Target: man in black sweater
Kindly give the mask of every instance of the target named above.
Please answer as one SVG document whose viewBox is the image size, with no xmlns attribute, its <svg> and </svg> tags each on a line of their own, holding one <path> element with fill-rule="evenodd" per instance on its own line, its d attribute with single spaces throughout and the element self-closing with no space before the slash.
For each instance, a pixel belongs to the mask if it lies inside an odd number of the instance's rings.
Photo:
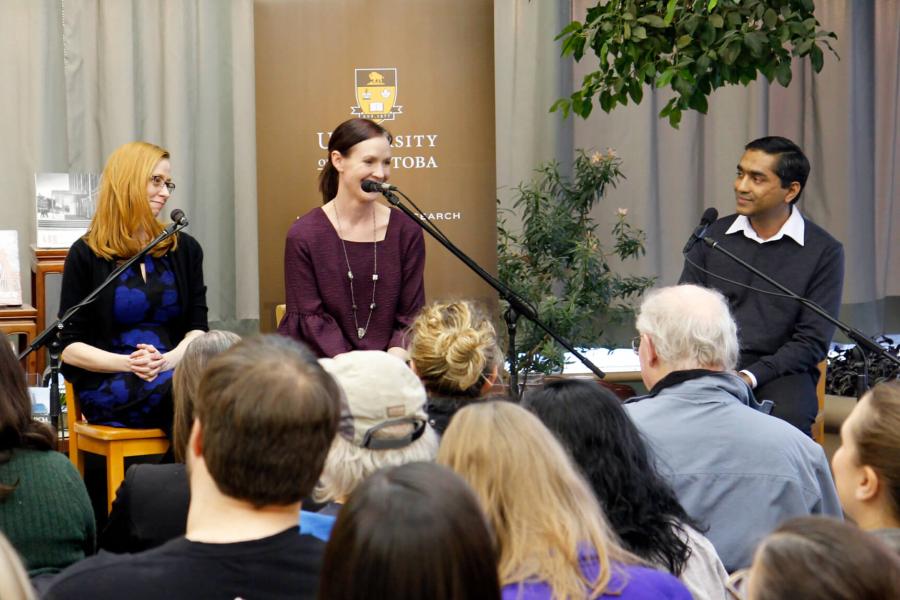
<svg viewBox="0 0 900 600">
<path fill-rule="evenodd" d="M 186 454 L 191 496 L 185 535 L 144 553 L 118 555 L 103 553 L 76 564 L 55 578 L 44 598 L 52 600 L 68 599 L 195 600 L 202 598 L 249 598 L 260 600 L 316 598 L 324 543 L 310 536 L 300 535 L 297 522 L 301 499 L 312 492 L 337 429 L 340 413 L 340 389 L 307 349 L 292 340 L 278 336 L 263 336 L 244 340 L 209 361 L 195 400 L 195 418 Z"/>
<path fill-rule="evenodd" d="M 796 207 L 809 173 L 809 162 L 799 147 L 788 139 L 780 137 L 764 137 L 748 143 L 738 165 L 735 183 L 736 213 L 718 220 L 708 228 L 707 235 L 727 249 L 796 293 L 817 303 L 833 316 L 837 316 L 841 301 L 844 267 L 843 246 L 819 226 L 804 218 Z M 718 289 L 727 297 L 739 328 L 741 351 L 738 369 L 759 400 L 770 399 L 776 403 L 772 414 L 791 423 L 809 435 L 818 410 L 815 390 L 819 375 L 817 364 L 825 358 L 835 327 L 795 300 L 764 294 L 725 280 L 777 292 L 769 285 L 720 252 L 699 242 L 688 252 L 680 283 L 694 283 Z"/>
</svg>

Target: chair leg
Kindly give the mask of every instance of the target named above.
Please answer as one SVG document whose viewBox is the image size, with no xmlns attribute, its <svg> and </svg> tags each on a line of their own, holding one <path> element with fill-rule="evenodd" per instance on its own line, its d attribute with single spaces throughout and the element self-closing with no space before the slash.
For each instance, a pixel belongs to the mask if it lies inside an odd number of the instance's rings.
<svg viewBox="0 0 900 600">
<path fill-rule="evenodd" d="M 69 456 L 70 460 L 77 469 L 84 480 L 85 462 L 84 452 L 82 452 L 78 446 L 78 438 L 73 432 L 70 433 L 69 446 Z"/>
<path fill-rule="evenodd" d="M 118 489 L 124 478 L 124 456 L 120 444 L 110 444 L 107 459 L 107 497 L 108 501 L 107 512 L 109 514 Z"/>
</svg>

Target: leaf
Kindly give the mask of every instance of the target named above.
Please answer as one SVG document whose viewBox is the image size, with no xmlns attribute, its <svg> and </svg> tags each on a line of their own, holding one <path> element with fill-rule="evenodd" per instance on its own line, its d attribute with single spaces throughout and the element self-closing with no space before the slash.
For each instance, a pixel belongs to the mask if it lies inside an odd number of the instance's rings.
<svg viewBox="0 0 900 600">
<path fill-rule="evenodd" d="M 813 68 L 817 74 L 820 72 L 823 66 L 824 59 L 822 51 L 817 45 L 813 45 L 810 50 L 810 57 Z"/>
<path fill-rule="evenodd" d="M 668 68 L 657 78 L 656 85 L 657 88 L 662 88 L 669 84 L 675 74 L 675 70 L 671 68 Z"/>
<path fill-rule="evenodd" d="M 564 116 L 567 116 L 568 110 L 567 111 L 570 101 L 568 98 L 561 98 L 554 102 L 549 111 L 551 113 L 559 111 L 557 110 L 562 110 Z"/>
<path fill-rule="evenodd" d="M 711 63 L 710 57 L 705 54 L 698 58 L 696 62 L 697 72 L 701 73 L 705 72 L 709 67 Z"/>
<path fill-rule="evenodd" d="M 725 65 L 732 65 L 735 61 L 740 53 L 741 44 L 739 40 L 738 41 L 730 43 L 719 51 L 719 55 Z"/>
<path fill-rule="evenodd" d="M 641 26 L 635 26 L 632 31 L 632 34 L 636 39 L 641 40 L 647 39 L 647 34 L 645 28 Z"/>
<path fill-rule="evenodd" d="M 714 41 L 716 37 L 716 32 L 714 28 L 706 22 L 701 28 L 699 36 L 699 40 L 701 44 L 705 48 L 711 45 Z"/>
<path fill-rule="evenodd" d="M 712 14 L 709 18 L 709 23 L 715 28 L 722 28 L 724 25 L 724 20 L 722 16 L 718 14 Z"/>
<path fill-rule="evenodd" d="M 703 20 L 698 15 L 693 15 L 685 20 L 683 24 L 684 30 L 689 34 L 693 35 Z"/>
<path fill-rule="evenodd" d="M 667 6 L 666 13 L 664 18 L 664 22 L 667 26 L 672 23 L 677 5 L 678 0 L 669 0 Z"/>
<path fill-rule="evenodd" d="M 582 23 L 578 21 L 573 21 L 565 27 L 554 39 L 555 42 L 570 33 L 578 31 L 584 27 Z"/>
<path fill-rule="evenodd" d="M 795 45 L 795 49 L 796 53 L 800 56 L 804 56 L 811 51 L 810 50 L 814 43 L 814 39 L 810 39 L 803 42 L 796 46 Z"/>
<path fill-rule="evenodd" d="M 677 108 L 673 108 L 668 116 L 670 126 L 678 130 L 681 119 L 682 114 L 681 109 Z"/>
<path fill-rule="evenodd" d="M 682 35 L 677 39 L 676 43 L 676 47 L 680 49 L 691 44 L 693 40 L 692 36 L 688 35 Z"/>
<path fill-rule="evenodd" d="M 712 11 L 717 6 L 718 2 L 718 0 L 709 0 L 709 2 L 707 6 L 707 11 Z"/>
<path fill-rule="evenodd" d="M 643 91 L 641 83 L 636 79 L 632 79 L 629 84 L 629 88 L 628 90 L 631 97 L 635 104 L 639 104 L 642 99 Z"/>
<path fill-rule="evenodd" d="M 792 72 L 789 60 L 778 64 L 775 70 L 775 77 L 779 84 L 786 88 L 790 84 L 792 77 Z"/>
<path fill-rule="evenodd" d="M 657 15 L 647 15 L 637 19 L 637 22 L 648 25 L 655 28 L 664 28 L 668 25 L 664 20 Z"/>
<path fill-rule="evenodd" d="M 767 40 L 766 34 L 762 32 L 757 31 L 755 32 L 750 32 L 744 36 L 744 43 L 754 56 L 760 56 L 763 49 L 763 44 L 765 44 Z"/>
<path fill-rule="evenodd" d="M 767 29 L 772 29 L 776 26 L 778 19 L 777 13 L 772 8 L 768 8 L 765 12 L 763 16 L 763 23 Z"/>
<path fill-rule="evenodd" d="M 688 81 L 680 76 L 676 76 L 672 82 L 672 86 L 680 95 L 685 96 L 691 96 L 694 92 L 694 86 Z"/>
<path fill-rule="evenodd" d="M 705 95 L 701 93 L 694 93 L 691 97 L 689 101 L 689 107 L 705 115 L 708 111 L 708 103 L 707 99 Z"/>
</svg>

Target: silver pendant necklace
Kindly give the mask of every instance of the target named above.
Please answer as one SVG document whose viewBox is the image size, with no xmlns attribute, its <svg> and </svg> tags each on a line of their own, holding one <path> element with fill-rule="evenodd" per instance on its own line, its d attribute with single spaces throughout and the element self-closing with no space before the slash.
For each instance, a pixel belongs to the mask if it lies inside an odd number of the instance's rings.
<svg viewBox="0 0 900 600">
<path fill-rule="evenodd" d="M 335 203 L 333 205 L 338 228 L 338 232 L 347 268 L 347 276 L 349 281 L 353 318 L 356 329 L 357 335 L 360 340 L 364 338 L 368 330 L 372 314 L 376 308 L 375 297 L 376 284 L 378 280 L 377 267 L 377 234 L 375 212 L 375 206 L 373 205 L 372 215 L 373 233 L 373 249 L 372 298 L 369 307 L 369 313 L 364 327 L 359 327 L 358 316 L 358 309 L 356 301 L 354 286 L 354 275 L 350 263 L 343 235 L 341 220 Z"/>
</svg>

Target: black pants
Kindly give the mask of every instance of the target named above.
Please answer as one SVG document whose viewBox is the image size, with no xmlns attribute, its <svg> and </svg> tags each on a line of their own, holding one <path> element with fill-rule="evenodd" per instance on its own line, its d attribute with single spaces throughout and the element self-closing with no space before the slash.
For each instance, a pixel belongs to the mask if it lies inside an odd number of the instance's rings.
<svg viewBox="0 0 900 600">
<path fill-rule="evenodd" d="M 755 389 L 754 394 L 758 400 L 771 400 L 775 403 L 772 415 L 782 419 L 792 424 L 808 436 L 812 436 L 812 426 L 818 412 L 818 402 L 816 392 L 816 385 L 818 381 L 819 373 L 817 368 L 814 372 L 807 372 L 790 375 L 775 379 Z"/>
</svg>

